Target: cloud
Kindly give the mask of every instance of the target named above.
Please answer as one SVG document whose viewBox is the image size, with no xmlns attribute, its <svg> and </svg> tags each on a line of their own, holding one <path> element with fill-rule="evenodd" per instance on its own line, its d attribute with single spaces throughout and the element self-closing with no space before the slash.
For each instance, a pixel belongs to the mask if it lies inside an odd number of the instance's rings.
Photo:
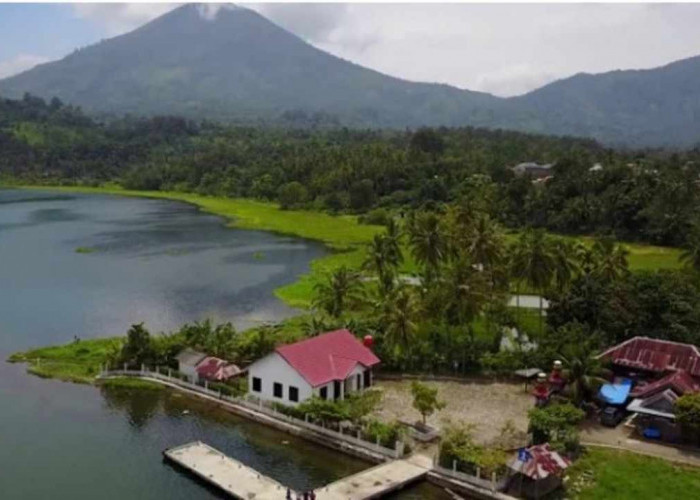
<svg viewBox="0 0 700 500">
<path fill-rule="evenodd" d="M 132 30 L 176 8 L 180 4 L 161 3 L 157 4 L 135 3 L 99 3 L 82 3 L 71 5 L 76 16 L 96 24 L 102 28 L 108 36 L 115 36 Z"/>
<path fill-rule="evenodd" d="M 349 5 L 336 3 L 321 4 L 317 3 L 300 4 L 282 3 L 268 3 L 264 4 L 245 4 L 245 7 L 252 9 L 284 28 L 302 38 L 312 43 L 321 43 L 326 42 L 334 31 L 341 26 L 349 11 Z"/>
<path fill-rule="evenodd" d="M 31 68 L 35 66 L 49 61 L 50 59 L 46 57 L 32 54 L 20 54 L 6 60 L 0 61 L 0 79 L 15 75 Z"/>
</svg>

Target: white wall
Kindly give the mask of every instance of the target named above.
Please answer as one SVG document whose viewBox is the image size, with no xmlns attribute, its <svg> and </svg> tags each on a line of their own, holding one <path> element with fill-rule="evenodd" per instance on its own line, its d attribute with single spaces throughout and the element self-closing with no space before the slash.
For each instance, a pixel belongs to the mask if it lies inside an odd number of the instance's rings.
<svg viewBox="0 0 700 500">
<path fill-rule="evenodd" d="M 295 370 L 277 353 L 272 353 L 256 362 L 248 368 L 248 377 L 249 393 L 262 399 L 293 406 L 311 397 L 315 392 L 305 379 Z M 289 400 L 289 386 L 297 387 L 299 394 L 299 402 L 293 402 Z M 274 397 L 273 392 L 273 386 L 274 382 L 278 382 L 282 384 L 283 388 L 283 398 Z M 261 379 L 261 391 L 257 392 L 253 391 L 253 377 L 257 377 Z"/>
<path fill-rule="evenodd" d="M 198 379 L 198 375 L 196 371 L 196 366 L 185 364 L 178 362 L 178 371 L 183 374 L 187 376 L 191 382 L 196 382 Z"/>
</svg>

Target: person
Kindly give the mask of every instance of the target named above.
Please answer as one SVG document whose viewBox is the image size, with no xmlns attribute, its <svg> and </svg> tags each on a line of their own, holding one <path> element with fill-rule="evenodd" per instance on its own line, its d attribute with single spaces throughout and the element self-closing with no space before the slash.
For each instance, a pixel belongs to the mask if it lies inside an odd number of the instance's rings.
<svg viewBox="0 0 700 500">
<path fill-rule="evenodd" d="M 309 500 L 309 496 L 307 491 L 306 490 L 303 494 L 303 500 Z"/>
<path fill-rule="evenodd" d="M 293 500 L 292 498 L 292 494 L 290 488 L 287 488 L 286 496 L 285 499 L 288 500 Z"/>
<path fill-rule="evenodd" d="M 316 500 L 316 495 L 314 491 L 312 490 L 311 489 L 309 496 L 309 500 Z"/>
</svg>

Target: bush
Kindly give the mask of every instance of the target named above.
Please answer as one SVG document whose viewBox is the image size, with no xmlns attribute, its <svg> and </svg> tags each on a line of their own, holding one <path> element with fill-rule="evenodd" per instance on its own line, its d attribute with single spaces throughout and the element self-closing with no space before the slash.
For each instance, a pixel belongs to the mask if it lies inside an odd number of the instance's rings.
<svg viewBox="0 0 700 500">
<path fill-rule="evenodd" d="M 529 420 L 529 431 L 532 432 L 534 444 L 541 444 L 549 441 L 554 447 L 563 448 L 567 446 L 577 446 L 578 438 L 575 426 L 583 420 L 585 416 L 584 412 L 569 403 L 551 404 L 542 408 L 533 408 L 528 412 Z"/>
<path fill-rule="evenodd" d="M 478 468 L 483 477 L 489 477 L 493 472 L 500 476 L 505 472 L 508 455 L 505 451 L 497 448 L 487 448 L 474 443 L 472 434 L 474 429 L 474 425 L 456 424 L 451 423 L 445 427 L 441 440 L 439 462 L 443 467 L 451 468 L 456 460 L 458 470 L 465 473 L 475 475 Z"/>
<path fill-rule="evenodd" d="M 683 437 L 689 441 L 695 443 L 700 443 L 700 393 L 695 394 L 686 394 L 676 400 L 674 407 L 674 413 L 677 421 L 681 426 Z"/>
<path fill-rule="evenodd" d="M 386 423 L 376 420 L 371 420 L 363 430 L 362 435 L 365 440 L 374 443 L 378 441 L 380 445 L 389 448 L 394 449 L 397 441 L 405 441 L 405 432 L 403 427 L 399 422 Z"/>
<path fill-rule="evenodd" d="M 361 224 L 370 225 L 375 225 L 386 226 L 391 219 L 391 215 L 386 209 L 382 208 L 379 208 L 372 210 L 358 218 L 358 222 Z"/>
</svg>

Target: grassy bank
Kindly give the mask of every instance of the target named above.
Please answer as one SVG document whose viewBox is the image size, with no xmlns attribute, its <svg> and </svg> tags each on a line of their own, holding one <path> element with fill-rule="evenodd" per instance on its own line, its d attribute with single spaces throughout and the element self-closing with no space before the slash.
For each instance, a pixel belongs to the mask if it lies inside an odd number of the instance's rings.
<svg viewBox="0 0 700 500">
<path fill-rule="evenodd" d="M 590 448 L 585 455 L 572 466 L 567 473 L 566 498 L 610 500 L 647 500 L 693 498 L 700 498 L 700 468 L 676 465 L 664 460 L 620 451 L 597 448 Z"/>
<path fill-rule="evenodd" d="M 14 362 L 23 362 L 28 364 L 27 371 L 41 377 L 50 378 L 79 383 L 92 383 L 99 372 L 101 364 L 105 363 L 110 353 L 120 345 L 120 340 L 113 338 L 84 340 L 67 344 L 40 348 L 13 354 L 7 361 Z"/>
</svg>

